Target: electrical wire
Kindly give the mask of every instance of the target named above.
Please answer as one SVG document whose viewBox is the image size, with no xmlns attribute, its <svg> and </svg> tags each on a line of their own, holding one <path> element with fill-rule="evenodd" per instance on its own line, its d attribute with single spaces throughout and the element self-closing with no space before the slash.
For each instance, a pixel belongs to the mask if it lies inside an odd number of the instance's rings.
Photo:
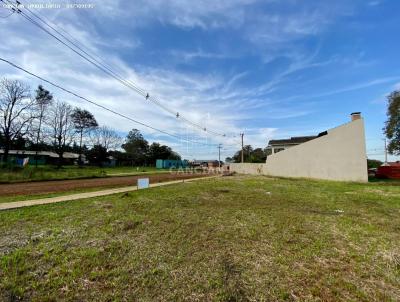
<svg viewBox="0 0 400 302">
<path fill-rule="evenodd" d="M 55 27 L 58 25 L 54 24 L 54 27 L 45 20 L 40 16 L 32 11 L 27 7 L 25 9 L 29 11 L 29 12 L 54 31 L 66 40 L 71 44 L 75 46 L 75 47 L 86 55 L 96 63 L 103 67 L 113 75 L 126 83 L 137 92 L 141 94 L 142 96 L 146 96 L 146 91 L 136 86 L 131 82 L 127 80 L 122 79 L 119 75 L 114 72 L 111 67 L 107 66 L 107 64 L 105 64 L 104 60 L 97 56 L 99 60 L 95 58 L 96 57 L 92 55 L 86 51 L 75 42 L 72 41 L 63 34 L 58 31 Z M 62 30 L 65 32 L 70 36 L 72 36 L 65 31 L 66 30 Z M 76 39 L 73 40 L 77 41 Z"/>
<path fill-rule="evenodd" d="M 208 144 L 196 141 L 186 139 L 179 136 L 157 128 L 134 119 L 124 114 L 118 112 L 105 106 L 93 101 L 86 98 L 66 88 L 62 87 L 62 86 L 44 78 L 19 66 L 15 64 L 10 61 L 0 57 L 0 61 L 4 62 L 28 74 L 61 90 L 76 97 L 105 110 L 119 116 L 138 124 L 153 130 L 175 138 L 180 140 L 181 139 L 191 143 L 210 146 L 217 146 L 217 144 Z"/>
<path fill-rule="evenodd" d="M 27 7 L 25 8 L 33 15 L 40 20 L 50 28 L 52 29 L 74 46 L 85 54 L 91 58 L 91 60 L 86 57 L 57 37 L 50 32 L 34 20 L 29 16 L 16 7 L 17 12 L 23 16 L 26 19 L 41 29 L 61 43 L 77 54 L 90 63 L 94 65 L 102 71 L 116 79 L 121 83 L 128 87 L 134 89 L 138 93 L 142 95 L 156 103 L 165 110 L 170 112 L 171 114 L 175 114 L 173 111 L 159 103 L 158 100 L 153 97 L 150 97 L 144 90 L 139 88 L 130 82 L 119 77 L 113 70 L 102 63 L 69 39 L 64 35 L 58 31 L 41 17 L 33 12 Z M 197 124 L 192 122 L 184 117 L 180 117 L 181 119 L 195 127 L 199 128 L 204 131 L 212 134 L 221 136 L 226 137 L 226 134 L 220 134 L 214 131 L 204 128 Z M 7 0 L 11 5 L 15 5 L 13 3 Z M 179 117 L 179 113 L 177 113 L 177 117 Z M 72 36 L 65 31 L 69 36 Z M 101 67 L 105 65 L 105 68 Z M 103 62 L 103 60 L 99 57 Z M 239 142 L 236 144 L 240 144 Z"/>
<path fill-rule="evenodd" d="M 124 79 L 103 62 L 105 61 L 97 56 L 101 60 L 98 60 L 93 56 L 78 45 L 55 28 L 55 27 L 62 28 L 54 24 L 53 26 L 43 18 L 29 9 L 28 7 L 23 7 L 31 14 L 75 47 L 75 49 L 63 41 L 58 37 L 53 34 L 17 7 L 18 13 L 30 22 L 51 36 L 74 52 L 87 61 L 118 81 L 122 84 L 138 93 L 161 108 L 177 118 L 205 132 L 219 136 L 226 137 L 226 134 L 220 133 L 202 126 L 188 119 L 183 116 L 178 112 L 169 108 L 161 103 L 158 99 L 154 97 L 149 95 L 150 94 L 132 82 Z M 15 5 L 11 1 L 7 0 L 11 5 Z M 63 30 L 68 36 L 73 37 L 64 30 Z M 73 40 L 77 41 L 76 39 Z M 81 51 L 82 53 L 78 52 Z M 90 59 L 86 58 L 89 57 Z"/>
<path fill-rule="evenodd" d="M 9 8 L 7 9 L 7 7 L 3 6 L 4 9 L 11 11 L 10 12 L 8 15 L 4 16 L 0 16 L 0 18 L 6 19 L 7 18 L 14 14 L 16 12 L 15 8 Z M 0 0 L 0 2 L 3 2 L 3 0 Z"/>
</svg>

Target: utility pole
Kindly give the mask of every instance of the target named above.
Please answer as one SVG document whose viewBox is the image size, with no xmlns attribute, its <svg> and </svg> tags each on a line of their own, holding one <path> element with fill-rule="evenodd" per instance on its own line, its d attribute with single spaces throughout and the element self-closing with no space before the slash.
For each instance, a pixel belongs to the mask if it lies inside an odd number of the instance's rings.
<svg viewBox="0 0 400 302">
<path fill-rule="evenodd" d="M 383 163 L 387 164 L 387 142 L 385 137 L 384 141 L 384 145 L 385 155 L 385 162 Z"/>
<path fill-rule="evenodd" d="M 218 146 L 218 150 L 219 156 L 218 154 L 219 169 L 221 168 L 221 163 L 220 156 L 221 152 L 222 144 L 219 144 Z"/>
<path fill-rule="evenodd" d="M 243 139 L 244 133 L 240 133 L 241 139 L 241 144 L 242 148 L 241 153 L 241 163 L 244 163 L 244 148 Z"/>
</svg>

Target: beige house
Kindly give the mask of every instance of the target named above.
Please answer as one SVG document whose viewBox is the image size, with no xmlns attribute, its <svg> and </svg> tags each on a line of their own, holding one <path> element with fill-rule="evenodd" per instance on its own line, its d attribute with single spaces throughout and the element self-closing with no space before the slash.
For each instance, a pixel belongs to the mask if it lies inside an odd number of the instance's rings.
<svg viewBox="0 0 400 302">
<path fill-rule="evenodd" d="M 364 122 L 359 112 L 351 113 L 351 121 L 339 126 L 323 132 L 317 137 L 296 145 L 286 145 L 287 148 L 274 153 L 268 156 L 265 164 L 238 163 L 230 164 L 230 171 L 245 174 L 257 174 L 286 177 L 300 177 L 322 179 L 347 181 L 368 182 L 368 177 Z"/>
</svg>

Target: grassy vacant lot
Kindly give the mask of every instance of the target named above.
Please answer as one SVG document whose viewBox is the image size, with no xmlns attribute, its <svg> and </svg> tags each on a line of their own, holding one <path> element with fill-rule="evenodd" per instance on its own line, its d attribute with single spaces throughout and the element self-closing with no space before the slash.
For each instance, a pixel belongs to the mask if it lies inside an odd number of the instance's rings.
<svg viewBox="0 0 400 302">
<path fill-rule="evenodd" d="M 40 301 L 58 300 L 89 301 L 93 300 L 188 301 L 281 301 L 400 301 L 400 187 L 389 184 L 360 184 L 234 176 L 158 188 L 113 196 L 0 212 L 0 300 L 17 299 Z"/>
<path fill-rule="evenodd" d="M 168 172 L 164 170 L 159 170 L 153 167 L 115 167 L 111 168 L 89 167 L 65 166 L 59 169 L 53 166 L 41 166 L 37 167 L 30 166 L 23 168 L 0 168 L 0 183 L 24 182 L 27 181 L 54 180 L 74 179 L 85 178 L 104 177 L 111 176 L 114 174 L 134 174 Z"/>
</svg>

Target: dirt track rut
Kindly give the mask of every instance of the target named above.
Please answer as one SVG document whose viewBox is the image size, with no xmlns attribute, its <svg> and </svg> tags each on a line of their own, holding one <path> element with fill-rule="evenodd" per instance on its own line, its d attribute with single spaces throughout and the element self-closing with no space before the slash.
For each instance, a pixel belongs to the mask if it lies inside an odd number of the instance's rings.
<svg viewBox="0 0 400 302">
<path fill-rule="evenodd" d="M 69 191 L 78 189 L 91 188 L 107 188 L 121 186 L 137 185 L 137 178 L 149 178 L 151 183 L 155 183 L 183 179 L 187 179 L 207 176 L 200 174 L 146 174 L 148 175 L 136 176 L 130 176 L 116 177 L 102 178 L 84 179 L 72 180 L 52 181 L 30 182 L 25 183 L 5 184 L 0 184 L 0 196 L 21 195 L 27 195 L 44 194 Z"/>
</svg>

